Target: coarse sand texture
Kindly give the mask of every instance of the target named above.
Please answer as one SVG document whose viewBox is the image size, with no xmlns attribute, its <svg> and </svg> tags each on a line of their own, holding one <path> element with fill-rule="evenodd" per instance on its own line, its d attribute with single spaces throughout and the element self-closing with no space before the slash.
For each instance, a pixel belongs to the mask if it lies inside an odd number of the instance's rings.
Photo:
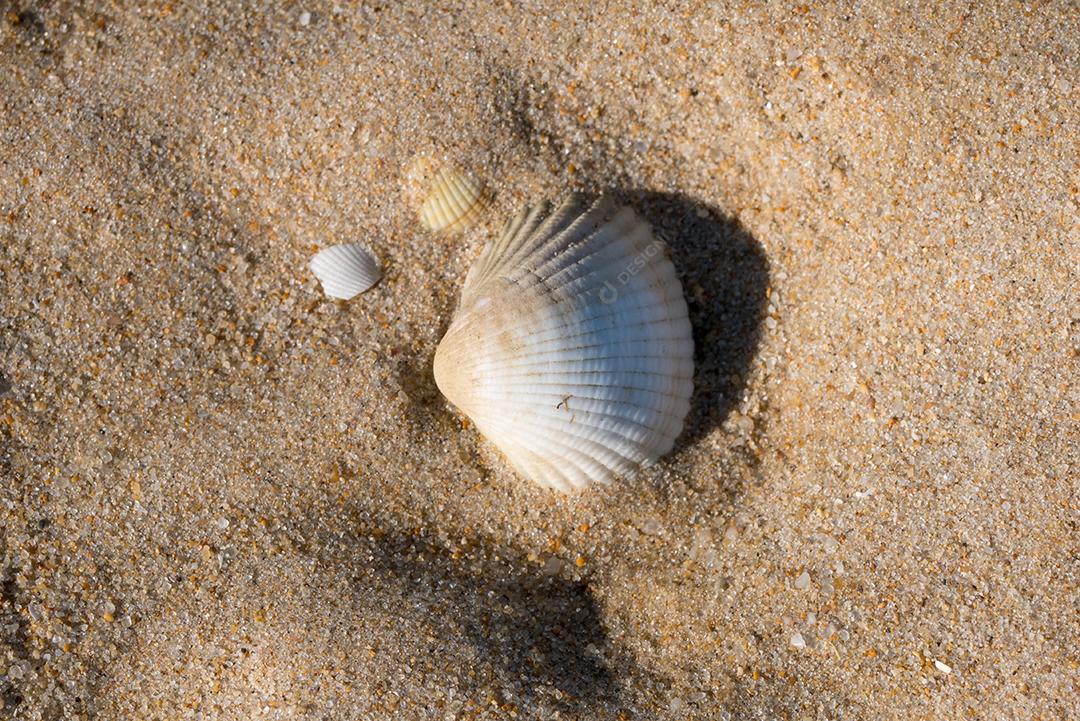
<svg viewBox="0 0 1080 721">
<path fill-rule="evenodd" d="M 1080 20 L 1076 3 L 797 3 L 229 1 L 148 3 L 3 0 L 0 4 L 0 719 L 43 721 L 575 719 L 581 721 L 987 719 L 1080 719 Z M 432 362 L 457 310 L 468 270 L 519 209 L 574 192 L 615 198 L 652 227 L 682 289 L 693 337 L 693 391 L 672 449 L 636 475 L 564 495 L 531 482 L 436 387 Z M 333 246 L 362 247 L 349 257 L 372 274 L 330 298 L 308 263 Z"/>
</svg>

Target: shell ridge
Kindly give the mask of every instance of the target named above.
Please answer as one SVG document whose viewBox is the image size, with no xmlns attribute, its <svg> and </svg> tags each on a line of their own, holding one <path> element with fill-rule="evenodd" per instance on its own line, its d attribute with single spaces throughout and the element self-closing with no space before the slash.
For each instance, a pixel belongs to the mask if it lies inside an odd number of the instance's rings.
<svg viewBox="0 0 1080 721">
<path fill-rule="evenodd" d="M 647 264 L 637 272 L 623 279 L 593 271 L 585 272 L 585 268 L 590 262 L 594 263 L 612 257 L 622 257 L 618 249 L 609 244 L 579 259 L 573 264 L 564 267 L 554 274 L 547 274 L 539 270 L 532 271 L 533 278 L 542 277 L 540 281 L 547 290 L 571 297 L 581 298 L 593 292 L 606 293 L 616 288 L 615 281 L 626 290 L 639 289 L 657 294 L 666 301 L 670 298 L 674 302 L 673 294 L 668 290 L 678 278 L 668 260 Z M 624 303 L 601 304 L 599 310 L 606 311 L 649 305 L 653 298 L 643 298 L 629 306 Z M 536 280 L 525 285 L 536 285 Z M 677 294 L 681 300 L 681 289 Z M 634 293 L 624 294 L 633 297 Z"/>
<path fill-rule="evenodd" d="M 460 192 L 455 178 L 449 176 L 445 169 L 438 176 L 437 194 L 433 194 L 432 199 L 446 218 L 450 219 L 445 228 L 452 228 L 461 218 L 468 206 L 460 201 L 456 194 Z"/>
<path fill-rule="evenodd" d="M 529 285 L 539 283 L 552 292 L 557 292 L 568 296 L 576 285 L 580 285 L 588 277 L 596 280 L 596 287 L 603 287 L 604 283 L 616 280 L 616 273 L 609 271 L 603 273 L 594 269 L 590 270 L 588 266 L 606 262 L 613 262 L 626 255 L 624 247 L 613 243 L 598 245 L 586 243 L 582 243 L 566 248 L 563 252 L 545 260 L 542 265 L 522 272 L 517 280 L 527 277 L 531 278 Z"/>
<path fill-rule="evenodd" d="M 679 278 L 662 242 L 638 214 L 605 195 L 590 203 L 572 195 L 554 208 L 549 204 L 524 209 L 506 224 L 502 233 L 484 247 L 466 278 L 458 311 L 435 355 L 436 380 L 443 393 L 473 420 L 478 430 L 497 446 L 516 470 L 541 484 L 564 490 L 632 475 L 670 450 L 682 431 L 693 387 L 693 338 Z"/>
<path fill-rule="evenodd" d="M 577 427 L 620 436 L 620 441 L 639 450 L 634 457 L 626 456 L 632 460 L 639 461 L 648 454 L 644 449 L 651 444 L 650 440 L 671 434 L 658 432 L 655 428 L 651 428 L 643 421 L 633 423 L 634 428 L 626 428 L 627 421 L 626 417 L 612 417 L 605 414 L 599 420 L 606 418 L 612 419 L 608 424 L 594 422 L 592 416 L 599 415 L 589 411 L 581 411 L 582 419 L 578 419 L 578 411 L 573 411 L 574 423 Z M 566 430 L 563 425 L 564 421 L 559 420 L 555 423 L 536 421 L 536 428 L 546 428 L 562 432 Z M 635 428 L 640 429 L 640 433 L 634 432 Z"/>
<path fill-rule="evenodd" d="M 487 206 L 487 194 L 483 187 L 469 178 L 458 176 L 449 187 L 447 202 L 452 199 L 456 218 L 447 228 L 451 229 L 465 226 L 473 222 Z"/>
<path fill-rule="evenodd" d="M 347 300 L 369 289 L 381 278 L 381 269 L 375 255 L 365 246 L 358 243 L 350 243 L 331 246 L 320 251 L 309 262 L 309 267 L 319 280 L 325 294 L 331 297 Z"/>
<path fill-rule="evenodd" d="M 431 230 L 439 232 L 460 228 L 473 222 L 487 206 L 487 193 L 483 184 L 468 175 L 465 171 L 454 165 L 445 165 L 436 169 L 436 162 L 433 158 L 422 156 L 414 159 L 406 173 L 406 181 L 409 194 L 420 196 L 419 216 L 424 225 Z"/>
<path fill-rule="evenodd" d="M 624 341 L 589 343 L 584 343 L 567 346 L 566 343 L 597 334 L 591 330 L 587 330 L 572 335 L 568 334 L 564 336 L 554 336 L 529 344 L 530 351 L 537 352 L 549 350 L 541 346 L 550 343 L 564 343 L 550 350 L 579 350 L 630 343 L 644 343 L 648 341 L 659 342 L 681 340 L 680 336 L 665 337 L 649 336 L 639 338 L 629 337 Z M 638 323 L 633 326 L 626 326 L 642 329 L 649 329 L 654 326 L 664 326 L 669 322 L 669 318 L 659 318 L 654 320 Z M 569 324 L 563 327 L 573 327 Z M 666 355 L 659 352 L 661 356 Z"/>
<path fill-rule="evenodd" d="M 561 433 L 557 436 L 545 437 L 520 427 L 516 424 L 509 424 L 502 427 L 502 430 L 513 438 L 518 439 L 517 447 L 533 454 L 539 459 L 543 459 L 542 451 L 550 451 L 558 447 L 564 454 L 562 460 L 569 462 L 583 475 L 593 478 L 597 477 L 597 470 L 602 476 L 612 472 L 610 464 L 590 457 L 578 448 L 564 440 L 565 434 Z M 613 452 L 598 444 L 580 439 L 604 453 L 606 458 L 611 458 L 608 454 Z M 561 476 L 566 477 L 562 471 L 558 471 Z M 586 471 L 589 466 L 594 472 Z"/>
<path fill-rule="evenodd" d="M 545 373 L 564 373 L 568 372 L 598 374 L 603 374 L 612 379 L 619 379 L 637 372 L 644 376 L 665 375 L 678 379 L 693 379 L 692 360 L 680 358 L 669 373 L 653 369 L 654 364 L 663 364 L 672 356 L 655 347 L 656 342 L 643 339 L 621 345 L 631 351 L 636 348 L 645 348 L 649 354 L 629 352 L 622 357 L 636 358 L 647 366 L 642 370 L 612 365 L 611 360 L 617 356 L 611 354 L 612 348 L 606 344 L 583 346 L 579 349 L 591 350 L 602 348 L 607 352 L 603 355 L 592 355 L 559 359 L 557 365 L 547 356 L 566 351 L 562 348 L 546 352 L 540 357 L 519 356 L 517 361 L 501 365 L 499 371 L 487 373 L 486 379 L 496 379 L 528 378 L 537 374 L 537 370 L 529 370 L 530 364 L 534 367 L 541 364 Z M 463 371 L 474 371 L 480 368 L 480 364 L 465 361 L 457 367 Z"/>
<path fill-rule="evenodd" d="M 636 387 L 618 386 L 620 390 L 633 392 L 632 400 L 619 399 L 608 396 L 590 396 L 582 391 L 590 386 L 580 385 L 578 394 L 570 391 L 576 389 L 567 384 L 553 383 L 522 384 L 527 388 L 542 389 L 527 396 L 522 388 L 519 397 L 527 397 L 533 400 L 541 398 L 556 402 L 566 397 L 598 400 L 617 407 L 644 408 L 656 412 L 658 416 L 672 415 L 664 411 L 669 401 L 678 399 L 673 394 Z M 645 406 L 642 401 L 655 397 L 657 404 Z M 608 386 L 593 386 L 602 388 Z M 482 398 L 483 394 L 476 396 Z M 553 407 L 557 404 L 551 403 Z"/>
<path fill-rule="evenodd" d="M 565 327 L 581 324 L 586 321 L 611 317 L 616 318 L 621 315 L 630 315 L 643 308 L 652 305 L 657 307 L 658 318 L 648 317 L 649 321 L 674 315 L 666 306 L 669 299 L 665 294 L 663 303 L 654 303 L 655 298 L 647 297 L 640 297 L 628 303 L 614 304 L 595 304 L 591 306 L 592 310 L 578 311 L 570 316 L 567 322 L 548 328 L 549 337 L 554 337 L 554 333 Z M 588 297 L 591 289 L 579 292 L 579 297 L 583 296 Z M 681 310 L 685 312 L 685 304 L 680 307 L 676 303 L 675 311 Z M 642 294 L 632 294 L 638 296 Z"/>
<path fill-rule="evenodd" d="M 516 267 L 529 268 L 528 259 L 534 256 L 538 249 L 551 241 L 564 242 L 565 234 L 580 224 L 583 217 L 574 218 L 574 214 L 578 210 L 580 199 L 576 196 L 570 196 L 552 212 L 548 203 L 538 206 L 533 213 L 534 223 L 528 224 L 528 232 L 520 232 L 514 243 L 505 249 L 498 267 Z M 551 213 L 545 218 L 541 216 L 545 211 Z"/>
<path fill-rule="evenodd" d="M 474 282 L 480 282 L 487 279 L 489 272 L 506 266 L 519 268 L 518 274 L 511 273 L 506 276 L 508 280 L 520 280 L 521 275 L 531 274 L 535 281 L 543 281 L 546 274 L 542 267 L 561 258 L 571 257 L 575 251 L 587 251 L 596 244 L 599 253 L 611 242 L 605 236 L 599 243 L 592 239 L 604 228 L 603 220 L 604 212 L 610 210 L 611 202 L 605 198 L 598 201 L 566 228 L 558 228 L 565 220 L 559 213 L 570 215 L 581 206 L 575 196 L 571 196 L 557 211 L 538 227 L 533 227 L 529 233 L 520 233 L 514 248 L 504 248 L 500 254 L 504 261 L 478 275 Z M 612 217 L 632 226 L 637 217 L 630 208 L 623 208 Z M 529 243 L 537 238 L 541 241 L 531 248 Z M 542 256 L 541 263 L 537 265 L 537 258 Z"/>
<path fill-rule="evenodd" d="M 624 340 L 607 342 L 597 338 L 597 342 L 571 344 L 563 339 L 553 339 L 542 344 L 534 343 L 524 347 L 522 351 L 509 356 L 501 365 L 503 369 L 512 371 L 540 363 L 547 363 L 561 355 L 568 356 L 560 361 L 567 364 L 586 362 L 597 364 L 618 354 L 647 361 L 665 361 L 671 357 L 672 351 L 684 350 L 685 339 L 681 337 L 628 337 Z M 692 359 L 680 359 L 679 368 L 686 366 L 692 367 Z M 461 368 L 474 368 L 475 364 L 467 363 Z M 593 334 L 585 334 L 574 338 L 584 338 Z M 686 349 L 688 355 L 692 350 Z M 657 324 L 664 322 L 660 319 Z"/>
<path fill-rule="evenodd" d="M 507 458 L 515 469 L 527 477 L 535 479 L 539 485 L 568 493 L 576 488 L 567 480 L 561 477 L 556 482 L 548 478 L 549 471 L 546 464 L 542 464 L 532 453 L 522 450 L 518 458 L 511 458 L 507 453 Z"/>
<path fill-rule="evenodd" d="M 578 378 L 572 383 L 563 380 L 553 381 L 538 381 L 536 373 L 516 367 L 511 373 L 482 372 L 484 368 L 474 367 L 470 376 L 484 379 L 475 386 L 474 393 L 477 397 L 497 394 L 499 386 L 514 386 L 521 385 L 533 388 L 553 387 L 566 388 L 572 385 L 583 396 L 582 389 L 615 386 L 628 389 L 640 388 L 664 395 L 681 395 L 686 383 L 693 383 L 693 369 L 680 362 L 679 371 L 671 375 L 656 371 L 645 372 L 617 370 L 613 371 L 600 367 L 590 369 L 568 368 L 564 369 L 556 367 L 545 369 L 547 374 L 575 374 Z"/>
<path fill-rule="evenodd" d="M 682 427 L 682 421 L 672 418 L 670 423 L 656 424 L 652 427 L 641 425 L 646 429 L 644 437 L 626 435 L 625 427 L 630 421 L 625 417 L 617 417 L 618 429 L 597 428 L 607 433 L 619 436 L 624 447 L 617 449 L 603 445 L 592 435 L 588 437 L 577 436 L 590 448 L 608 461 L 604 464 L 611 476 L 627 474 L 633 464 L 655 459 L 669 450 Z M 488 436 L 492 432 L 483 428 L 499 428 L 505 436 L 520 440 L 515 445 L 534 451 L 556 448 L 573 451 L 576 456 L 579 452 L 572 444 L 552 438 L 543 443 L 536 439 L 543 437 L 536 433 L 537 428 L 555 431 L 561 436 L 566 433 L 565 420 L 550 421 L 550 416 L 541 415 L 530 419 L 529 427 L 520 427 L 519 423 L 504 421 L 500 422 L 494 418 L 477 419 L 477 426 Z M 513 449 L 503 449 L 512 460 Z M 649 446 L 655 446 L 663 450 L 651 451 Z M 624 459 L 625 463 L 617 462 L 617 458 Z M 582 419 L 582 423 L 578 428 L 583 427 L 586 419 Z"/>
<path fill-rule="evenodd" d="M 586 241 L 568 248 L 562 253 L 554 256 L 533 272 L 545 278 L 546 282 L 560 285 L 581 276 L 589 264 L 611 257 L 625 256 L 626 250 L 619 238 L 602 243 L 593 243 Z M 597 271 L 593 270 L 588 273 L 598 275 Z M 559 280 L 565 276 L 567 280 Z"/>
<path fill-rule="evenodd" d="M 679 363 L 678 367 L 682 372 L 671 373 L 653 369 L 653 364 L 660 365 L 666 358 L 663 354 L 649 355 L 627 355 L 621 356 L 608 355 L 591 357 L 583 364 L 579 358 L 566 358 L 553 361 L 541 359 L 545 375 L 559 377 L 571 375 L 576 378 L 587 377 L 595 377 L 609 381 L 619 381 L 620 385 L 632 379 L 672 378 L 684 380 L 692 379 L 693 373 L 688 364 Z M 516 364 L 509 367 L 502 366 L 497 370 L 492 370 L 479 380 L 486 383 L 494 381 L 505 382 L 518 380 L 525 381 L 536 381 L 537 371 L 524 364 Z M 636 359 L 649 364 L 643 369 L 638 369 L 612 363 L 616 358 L 627 364 Z M 479 369 L 483 366 L 470 366 L 469 369 Z"/>
<path fill-rule="evenodd" d="M 499 251 L 497 260 L 499 264 L 506 265 L 513 261 L 521 250 L 536 233 L 546 218 L 545 213 L 549 212 L 550 204 L 545 202 L 527 209 L 528 213 L 520 226 L 513 235 L 508 235 Z"/>
<path fill-rule="evenodd" d="M 551 409 L 541 414 L 543 421 L 540 425 L 562 433 L 567 430 L 566 415 L 573 419 L 570 423 L 577 423 L 577 419 L 573 411 L 559 409 L 557 404 L 552 402 L 560 397 L 555 393 L 546 404 Z M 513 420 L 513 414 L 503 413 L 499 413 L 484 417 L 483 424 L 487 425 L 496 423 L 505 428 L 516 428 L 519 424 Z M 618 434 L 625 443 L 631 445 L 639 445 L 640 441 L 633 436 L 625 435 L 621 427 Z M 634 425 L 633 421 L 628 417 L 611 417 L 613 422 L 623 425 Z M 527 445 L 538 442 L 532 436 L 533 434 L 527 432 L 523 436 Z M 654 430 L 642 424 L 647 436 L 653 434 Z M 590 427 L 583 424 L 578 427 Z M 589 411 L 582 411 L 588 416 Z M 605 402 L 611 399 L 604 398 Z"/>
<path fill-rule="evenodd" d="M 567 492 L 575 487 L 563 474 L 557 473 L 555 469 L 538 454 L 527 448 L 518 446 L 516 440 L 501 449 L 512 467 L 543 485 Z M 491 437 L 494 429 L 485 426 L 478 422 L 477 429 L 486 437 Z M 559 480 L 555 483 L 549 480 L 550 475 L 555 477 Z"/>
<path fill-rule="evenodd" d="M 533 207 L 525 207 L 509 223 L 500 236 L 485 246 L 477 263 L 470 272 L 465 284 L 463 294 L 478 287 L 496 272 L 508 255 L 512 253 L 516 245 L 522 242 L 531 235 L 542 216 L 544 205 Z"/>
<path fill-rule="evenodd" d="M 507 248 L 497 269 L 501 271 L 505 268 L 518 268 L 527 271 L 530 267 L 528 260 L 536 251 L 538 241 L 542 243 L 549 237 L 549 233 L 568 217 L 572 210 L 565 204 L 534 227 L 527 233 L 521 233 L 512 247 Z M 508 273 L 507 278 L 512 277 L 514 273 Z"/>
<path fill-rule="evenodd" d="M 587 415 L 581 424 L 588 425 L 588 415 L 601 415 L 610 419 L 614 422 L 624 425 L 637 426 L 645 430 L 647 434 L 658 433 L 655 423 L 669 417 L 675 420 L 674 415 L 662 413 L 663 411 L 656 407 L 645 408 L 621 401 L 619 405 L 627 405 L 640 411 L 640 418 L 632 415 L 617 415 L 591 409 L 587 403 L 582 412 Z M 592 402 L 612 404 L 612 398 L 593 398 L 580 394 L 551 393 L 547 399 L 546 405 L 557 408 L 558 404 L 551 401 L 567 402 L 568 406 L 573 399 Z M 642 442 L 630 436 L 624 436 L 629 440 L 636 442 Z M 681 429 L 681 421 L 679 425 Z"/>
<path fill-rule="evenodd" d="M 568 369 L 560 372 L 572 372 L 577 375 L 589 376 L 593 375 L 602 376 L 606 379 L 610 379 L 613 375 L 620 376 L 624 374 L 628 375 L 663 378 L 670 378 L 669 374 L 660 371 L 644 370 L 631 370 L 618 367 L 612 370 L 601 367 L 596 368 L 582 367 Z M 501 380 L 528 378 L 535 375 L 535 371 L 517 373 L 500 373 L 497 377 Z M 557 366 L 569 363 L 580 363 L 576 358 L 557 361 L 548 361 L 548 366 L 555 366 L 547 370 L 556 370 Z M 611 356 L 599 358 L 607 361 Z M 689 374 L 683 377 L 689 378 Z M 662 357 L 657 357 L 658 361 Z"/>
<path fill-rule="evenodd" d="M 501 397 L 527 396 L 537 399 L 545 395 L 558 402 L 568 398 L 577 398 L 584 402 L 594 401 L 603 402 L 611 406 L 613 411 L 623 404 L 632 409 L 637 403 L 647 403 L 646 410 L 658 410 L 672 398 L 678 398 L 685 389 L 685 384 L 692 381 L 690 376 L 673 380 L 660 375 L 631 378 L 596 378 L 591 381 L 559 382 L 537 382 L 527 377 L 508 379 L 499 378 L 497 383 L 491 384 L 492 390 L 478 390 L 474 395 L 478 398 L 495 399 Z M 629 402 L 604 393 L 604 389 L 612 387 L 619 389 L 618 395 L 633 395 L 635 402 Z M 515 394 L 500 389 L 517 390 Z"/>
<path fill-rule="evenodd" d="M 520 261 L 522 266 L 539 273 L 544 265 L 553 259 L 560 257 L 581 247 L 589 247 L 591 241 L 605 226 L 605 208 L 597 208 L 599 201 L 568 225 L 549 235 L 545 235 L 547 223 L 537 231 L 538 241 L 534 247 L 528 249 L 526 258 L 514 258 L 515 263 Z M 561 207 L 566 212 L 573 212 L 578 206 L 569 201 Z"/>
<path fill-rule="evenodd" d="M 659 458 L 660 453 L 655 456 L 647 449 L 645 443 L 626 438 L 624 443 L 628 450 L 635 451 L 633 457 L 624 454 L 618 450 L 603 446 L 617 459 L 622 459 L 626 462 L 602 463 L 606 469 L 604 476 L 609 478 L 615 476 L 630 473 L 634 465 L 650 459 Z M 510 423 L 505 422 L 494 424 L 512 437 L 521 439 L 514 445 L 534 452 L 558 447 L 576 450 L 576 456 L 579 452 L 564 440 L 549 439 L 544 441 L 541 435 Z M 557 432 L 560 437 L 566 435 L 566 422 L 559 422 L 554 425 L 547 420 L 539 421 L 539 427 Z M 667 443 L 666 438 L 656 438 L 652 433 L 647 439 L 658 440 L 662 446 Z M 485 426 L 492 425 L 489 419 L 485 419 Z M 589 445 L 595 446 L 598 441 L 592 440 Z M 613 459 L 608 455 L 604 455 L 609 460 Z M 593 473 L 589 476 L 596 479 Z M 483 424 L 477 423 L 478 428 Z"/>
</svg>

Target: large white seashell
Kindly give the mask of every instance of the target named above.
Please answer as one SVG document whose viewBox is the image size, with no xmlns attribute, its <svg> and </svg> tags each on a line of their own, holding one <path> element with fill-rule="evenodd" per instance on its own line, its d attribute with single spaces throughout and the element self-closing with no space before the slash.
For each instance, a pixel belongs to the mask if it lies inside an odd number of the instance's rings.
<svg viewBox="0 0 1080 721">
<path fill-rule="evenodd" d="M 649 225 L 632 210 L 603 197 L 590 206 L 573 197 L 552 211 L 548 205 L 523 210 L 493 243 L 489 243 L 467 275 L 458 312 L 435 354 L 434 373 L 438 387 L 508 458 L 523 475 L 543 485 L 566 491 L 630 475 L 669 451 L 682 428 L 692 390 L 693 340 L 682 289 L 663 242 L 655 238 Z"/>
<path fill-rule="evenodd" d="M 381 277 L 381 270 L 375 256 L 366 248 L 359 244 L 342 244 L 327 248 L 319 252 L 311 259 L 309 266 L 320 281 L 326 295 L 338 299 L 349 299 L 373 286 Z"/>
<path fill-rule="evenodd" d="M 408 193 L 419 206 L 419 214 L 422 222 L 429 230 L 442 231 L 463 228 L 473 223 L 488 205 L 489 197 L 482 184 L 453 165 L 438 166 L 433 159 L 420 155 L 410 166 L 406 179 Z"/>
</svg>

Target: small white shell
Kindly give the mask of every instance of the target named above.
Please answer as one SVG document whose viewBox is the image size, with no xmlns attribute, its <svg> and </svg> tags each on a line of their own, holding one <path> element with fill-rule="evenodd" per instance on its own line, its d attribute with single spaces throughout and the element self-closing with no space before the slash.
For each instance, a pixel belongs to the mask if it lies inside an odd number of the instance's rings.
<svg viewBox="0 0 1080 721">
<path fill-rule="evenodd" d="M 463 228 L 473 223 L 488 205 L 490 199 L 482 184 L 455 166 L 450 165 L 439 167 L 430 157 L 422 156 L 413 161 L 407 173 L 406 181 L 408 194 L 419 207 L 419 215 L 424 226 L 433 231 L 443 231 Z"/>
<path fill-rule="evenodd" d="M 440 390 L 493 442 L 522 474 L 540 484 L 565 491 L 635 473 L 671 449 L 689 409 L 693 371 L 693 340 L 682 289 L 662 242 L 655 238 L 649 225 L 632 210 L 603 197 L 588 207 L 574 197 L 552 212 L 548 206 L 523 210 L 494 242 L 488 244 L 466 277 L 460 307 L 436 352 L 433 371 Z"/>
<path fill-rule="evenodd" d="M 311 259 L 309 266 L 313 273 L 318 277 L 327 296 L 339 299 L 349 299 L 369 289 L 381 278 L 381 270 L 377 259 L 367 248 L 359 244 L 342 244 L 327 248 L 319 252 Z"/>
</svg>

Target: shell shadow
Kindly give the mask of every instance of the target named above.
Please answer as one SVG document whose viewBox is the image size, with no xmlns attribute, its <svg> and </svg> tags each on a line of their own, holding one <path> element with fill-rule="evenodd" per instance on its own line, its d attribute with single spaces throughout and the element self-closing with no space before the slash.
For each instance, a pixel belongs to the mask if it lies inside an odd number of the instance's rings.
<svg viewBox="0 0 1080 721">
<path fill-rule="evenodd" d="M 694 391 L 684 429 L 676 443 L 676 450 L 691 446 L 719 426 L 740 403 L 758 346 L 767 305 L 767 292 L 770 282 L 769 262 L 762 247 L 736 218 L 682 193 L 616 187 L 612 194 L 633 206 L 653 226 L 655 233 L 667 243 L 684 290 L 695 343 Z M 402 387 L 410 388 L 411 418 L 450 426 L 451 414 L 437 402 L 441 396 L 431 376 L 431 357 L 403 359 L 396 370 Z M 415 428 L 418 439 L 428 435 Z"/>
<path fill-rule="evenodd" d="M 320 556 L 333 555 L 332 562 L 353 567 L 352 585 L 358 606 L 388 608 L 392 623 L 410 631 L 416 639 L 425 636 L 433 657 L 459 656 L 458 691 L 474 697 L 491 692 L 493 686 L 503 701 L 514 705 L 520 719 L 547 718 L 561 714 L 573 718 L 616 718 L 626 710 L 619 682 L 627 663 L 608 641 L 600 611 L 586 583 L 546 575 L 533 564 L 524 564 L 514 551 L 481 536 L 464 545 L 430 538 L 426 531 L 412 534 L 389 532 L 370 533 L 363 520 L 354 532 L 327 535 L 317 544 Z M 360 519 L 368 515 L 358 508 Z"/>
<path fill-rule="evenodd" d="M 31 659 L 30 635 L 30 625 L 24 616 L 15 610 L 22 604 L 28 603 L 29 599 L 21 599 L 15 577 L 20 569 L 16 567 L 5 567 L 0 570 L 0 621 L 4 622 L 0 629 L 0 648 L 5 647 L 12 653 L 15 659 L 24 662 Z M 24 693 L 10 676 L 5 676 L 0 682 L 0 708 L 12 714 L 14 719 L 17 709 L 24 703 Z"/>
<path fill-rule="evenodd" d="M 758 346 L 767 304 L 766 292 L 769 285 L 769 263 L 761 246 L 737 220 L 684 194 L 638 190 L 620 190 L 615 193 L 635 207 L 653 226 L 654 230 L 669 246 L 675 266 L 683 285 L 695 341 L 695 377 L 691 408 L 676 448 L 691 445 L 717 427 L 739 403 Z"/>
</svg>

